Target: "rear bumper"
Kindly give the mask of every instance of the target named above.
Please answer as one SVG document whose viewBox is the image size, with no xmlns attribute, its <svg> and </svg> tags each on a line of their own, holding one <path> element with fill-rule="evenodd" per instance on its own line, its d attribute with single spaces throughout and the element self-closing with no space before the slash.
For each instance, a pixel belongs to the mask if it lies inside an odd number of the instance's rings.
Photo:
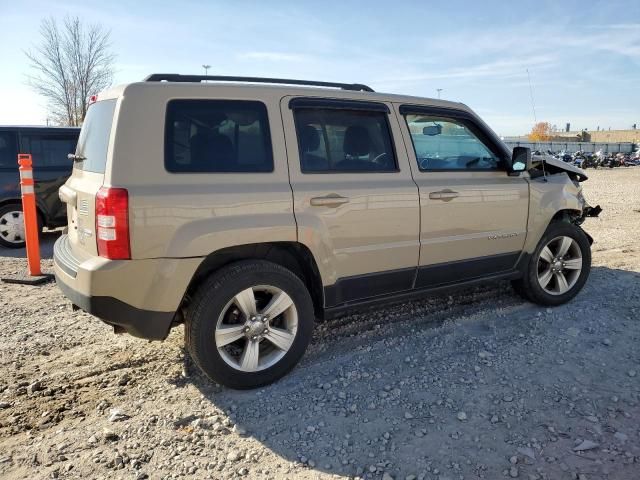
<svg viewBox="0 0 640 480">
<path fill-rule="evenodd" d="M 83 295 L 69 286 L 56 274 L 56 283 L 65 296 L 75 305 L 84 311 L 95 316 L 109 325 L 120 327 L 132 336 L 152 340 L 164 340 L 168 335 L 175 313 L 167 312 L 158 312 L 139 309 L 112 297 Z"/>
<path fill-rule="evenodd" d="M 74 252 L 67 235 L 62 235 L 56 242 L 54 248 L 54 268 L 57 285 L 72 303 L 110 325 L 119 327 L 133 336 L 153 340 L 162 340 L 168 335 L 173 320 L 188 286 L 201 260 L 200 258 L 174 259 L 110 260 L 101 257 L 84 254 L 80 257 Z"/>
</svg>

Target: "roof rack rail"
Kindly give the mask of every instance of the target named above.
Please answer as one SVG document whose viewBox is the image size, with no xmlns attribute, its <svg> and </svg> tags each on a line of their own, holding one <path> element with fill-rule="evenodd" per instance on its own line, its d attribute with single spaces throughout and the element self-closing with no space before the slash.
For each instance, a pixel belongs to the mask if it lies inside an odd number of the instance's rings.
<svg viewBox="0 0 640 480">
<path fill-rule="evenodd" d="M 201 75 L 164 74 L 155 73 L 148 76 L 143 80 L 147 82 L 159 82 L 163 81 L 172 82 L 195 82 L 210 81 L 233 82 L 261 83 L 280 84 L 327 87 L 338 88 L 345 90 L 355 91 L 374 92 L 372 88 L 366 85 L 357 83 L 351 84 L 331 82 L 298 80 L 294 79 L 264 78 L 260 77 L 221 76 Z"/>
</svg>

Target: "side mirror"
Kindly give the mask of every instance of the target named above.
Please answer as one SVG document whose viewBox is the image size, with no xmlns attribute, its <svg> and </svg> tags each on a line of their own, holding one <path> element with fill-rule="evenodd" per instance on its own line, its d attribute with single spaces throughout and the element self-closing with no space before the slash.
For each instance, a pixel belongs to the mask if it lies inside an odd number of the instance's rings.
<svg viewBox="0 0 640 480">
<path fill-rule="evenodd" d="M 423 135 L 429 136 L 433 136 L 440 135 L 442 132 L 442 125 L 438 124 L 434 125 L 432 125 L 424 127 L 423 130 Z"/>
<path fill-rule="evenodd" d="M 511 160 L 510 172 L 515 172 L 517 173 L 530 170 L 532 167 L 532 156 L 530 148 L 524 147 L 514 147 Z"/>
</svg>

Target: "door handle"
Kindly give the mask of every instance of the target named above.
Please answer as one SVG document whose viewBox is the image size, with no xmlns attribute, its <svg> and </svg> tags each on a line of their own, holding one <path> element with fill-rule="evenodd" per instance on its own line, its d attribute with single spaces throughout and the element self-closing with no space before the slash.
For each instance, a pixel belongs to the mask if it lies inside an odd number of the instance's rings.
<svg viewBox="0 0 640 480">
<path fill-rule="evenodd" d="M 429 198 L 431 199 L 438 200 L 449 201 L 459 196 L 459 193 L 451 190 L 446 189 L 448 190 L 445 190 L 434 192 L 429 193 Z"/>
<path fill-rule="evenodd" d="M 310 199 L 310 204 L 313 206 L 319 206 L 336 207 L 340 205 L 345 204 L 349 202 L 349 198 L 343 197 L 339 195 L 335 194 L 330 194 L 323 197 L 314 197 Z"/>
</svg>

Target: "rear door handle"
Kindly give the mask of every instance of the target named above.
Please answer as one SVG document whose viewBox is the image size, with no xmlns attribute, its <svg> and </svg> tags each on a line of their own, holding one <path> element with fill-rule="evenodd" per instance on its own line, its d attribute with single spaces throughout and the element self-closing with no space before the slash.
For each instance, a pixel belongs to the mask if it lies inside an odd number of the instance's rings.
<svg viewBox="0 0 640 480">
<path fill-rule="evenodd" d="M 314 197 L 310 199 L 310 204 L 313 206 L 319 206 L 336 207 L 340 205 L 345 204 L 349 202 L 349 198 L 343 197 L 339 195 L 335 194 L 330 194 L 323 197 Z"/>
<path fill-rule="evenodd" d="M 434 192 L 429 193 L 429 199 L 448 201 L 453 199 L 459 196 L 459 193 L 451 190 L 444 190 L 440 191 Z"/>
</svg>

